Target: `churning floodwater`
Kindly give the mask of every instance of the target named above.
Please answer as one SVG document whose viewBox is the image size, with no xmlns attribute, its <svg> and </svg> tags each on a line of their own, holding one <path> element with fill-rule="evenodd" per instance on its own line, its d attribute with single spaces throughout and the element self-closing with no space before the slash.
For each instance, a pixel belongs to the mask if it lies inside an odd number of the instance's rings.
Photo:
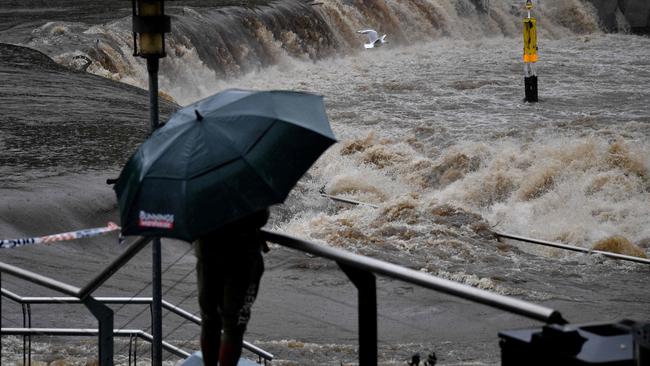
<svg viewBox="0 0 650 366">
<path fill-rule="evenodd" d="M 650 55 L 650 38 L 632 35 L 600 33 L 595 10 L 583 1 L 543 1 L 539 13 L 539 104 L 523 103 L 523 69 L 519 29 L 522 10 L 505 1 L 398 1 L 334 1 L 315 6 L 299 2 L 279 2 L 270 7 L 226 8 L 170 7 L 175 30 L 168 38 L 168 57 L 161 63 L 161 87 L 167 99 L 183 105 L 227 88 L 300 90 L 324 95 L 328 115 L 339 142 L 327 151 L 299 183 L 285 204 L 274 209 L 271 228 L 394 262 L 477 287 L 556 307 L 572 322 L 650 319 L 650 295 L 647 266 L 520 243 L 496 241 L 493 230 L 592 248 L 597 242 L 616 237 L 647 256 L 650 246 Z M 267 278 L 291 283 L 299 293 L 317 296 L 305 301 L 322 314 L 295 318 L 286 301 L 260 296 L 249 335 L 282 355 L 280 364 L 337 364 L 354 360 L 355 334 L 345 327 L 348 318 L 333 320 L 326 303 L 336 302 L 345 282 L 331 273 L 336 268 L 297 257 L 286 261 L 272 256 L 286 251 L 274 247 L 268 260 Z M 408 353 L 436 348 L 442 364 L 492 364 L 498 361 L 497 337 L 490 326 L 481 331 L 460 319 L 481 320 L 483 307 L 457 310 L 412 289 L 386 283 L 388 299 L 379 312 L 390 334 L 380 334 L 383 361 L 402 365 Z M 0 32 L 0 39 L 40 50 L 64 66 L 136 86 L 147 85 L 144 64 L 131 56 L 130 19 L 121 18 L 99 23 L 55 21 L 33 26 L 24 25 Z M 363 50 L 363 37 L 354 32 L 370 26 L 387 35 L 389 43 L 378 49 Z M 55 167 L 56 185 L 65 186 L 66 176 L 88 171 L 88 164 Z M 321 196 L 319 191 L 380 206 L 336 204 Z M 488 316 L 491 327 L 520 325 L 495 315 Z M 134 285 L 124 280 L 113 285 L 112 290 L 129 292 Z M 114 143 L 132 152 L 131 141 L 117 137 Z M 112 196 L 103 192 L 100 199 L 110 212 Z M 38 255 L 36 251 L 15 256 L 25 262 Z M 83 257 L 83 251 L 74 252 L 66 263 Z M 23 166 L 4 168 L 15 173 L 29 170 Z M 56 254 L 46 266 L 56 273 Z M 269 280 L 265 287 L 285 292 Z M 4 225 L 27 236 L 17 225 Z M 190 259 L 179 264 L 191 269 Z M 118 160 L 107 170 L 119 169 Z M 146 282 L 146 273 L 135 276 Z M 20 182 L 29 188 L 29 178 Z"/>
</svg>

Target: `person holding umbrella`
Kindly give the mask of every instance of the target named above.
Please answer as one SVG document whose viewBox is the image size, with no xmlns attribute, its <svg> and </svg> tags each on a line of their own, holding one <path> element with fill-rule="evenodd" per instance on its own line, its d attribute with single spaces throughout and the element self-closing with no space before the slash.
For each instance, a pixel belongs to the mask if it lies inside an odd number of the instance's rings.
<svg viewBox="0 0 650 366">
<path fill-rule="evenodd" d="M 216 94 L 177 111 L 164 126 L 155 131 L 138 149 L 124 167 L 115 185 L 123 235 L 139 235 L 175 238 L 195 243 L 199 289 L 199 302 L 203 319 L 201 342 L 205 365 L 235 366 L 241 353 L 242 339 L 263 271 L 263 263 L 260 250 L 266 247 L 260 228 L 268 221 L 268 207 L 284 201 L 299 179 L 328 147 L 337 142 L 327 118 L 322 97 L 314 94 L 286 91 L 251 91 L 230 89 Z"/>
<path fill-rule="evenodd" d="M 194 243 L 197 260 L 196 266 L 199 302 L 202 321 L 200 341 L 204 365 L 236 366 L 241 355 L 243 338 L 251 313 L 251 308 L 257 296 L 260 280 L 264 270 L 264 266 L 261 251 L 269 249 L 262 237 L 259 228 L 265 225 L 269 216 L 269 209 L 264 209 L 211 232 Z"/>
</svg>

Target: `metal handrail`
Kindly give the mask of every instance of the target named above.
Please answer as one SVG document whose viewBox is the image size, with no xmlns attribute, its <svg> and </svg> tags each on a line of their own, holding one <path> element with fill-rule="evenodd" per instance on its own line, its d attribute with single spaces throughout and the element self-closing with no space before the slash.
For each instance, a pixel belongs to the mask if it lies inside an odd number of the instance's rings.
<svg viewBox="0 0 650 366">
<path fill-rule="evenodd" d="M 6 273 L 44 287 L 72 296 L 77 297 L 80 292 L 79 288 L 70 285 L 50 278 L 3 262 L 0 262 L 0 273 Z"/>
<path fill-rule="evenodd" d="M 98 339 L 99 361 L 100 365 L 113 366 L 113 342 L 111 337 L 113 332 L 113 311 L 105 305 L 98 302 L 91 296 L 91 293 L 105 282 L 120 268 L 141 250 L 153 238 L 140 237 L 131 245 L 103 271 L 98 276 L 92 280 L 82 289 L 30 271 L 8 264 L 0 262 L 0 273 L 7 273 L 25 280 L 79 299 L 95 317 L 99 324 Z"/>
<path fill-rule="evenodd" d="M 599 254 L 611 258 L 631 261 L 639 263 L 650 264 L 650 259 L 621 254 L 599 250 L 596 250 L 579 247 L 566 244 L 531 238 L 517 235 L 500 232 L 493 232 L 496 236 L 509 239 L 552 247 L 568 250 L 590 254 Z"/>
<path fill-rule="evenodd" d="M 614 259 L 626 260 L 639 263 L 650 264 L 650 259 L 615 253 L 606 251 L 594 250 L 566 244 L 526 237 L 497 231 L 493 231 L 494 235 L 501 238 L 505 238 L 530 243 L 536 244 L 590 254 L 599 254 Z M 380 207 L 370 203 L 354 200 L 332 195 L 326 194 L 323 186 L 320 190 L 321 196 L 336 201 L 356 205 L 363 205 L 375 208 Z"/>
<path fill-rule="evenodd" d="M 23 297 L 1 287 L 1 295 L 21 304 L 79 304 L 83 302 L 80 299 L 75 297 Z M 96 297 L 95 300 L 104 304 L 138 304 L 149 305 L 154 300 L 150 297 Z M 179 316 L 198 325 L 201 325 L 201 318 L 192 314 L 185 310 L 163 299 L 162 307 Z M 244 340 L 243 347 L 261 357 L 267 361 L 273 360 L 274 355 Z"/>
<path fill-rule="evenodd" d="M 105 282 L 125 264 L 133 257 L 141 251 L 153 238 L 151 237 L 140 237 L 131 245 L 117 258 L 110 264 L 99 274 L 85 286 L 79 290 L 79 294 L 75 295 L 82 299 L 88 296 Z"/>
<path fill-rule="evenodd" d="M 113 332 L 113 311 L 105 305 L 98 302 L 91 296 L 87 295 L 82 300 L 79 296 L 82 290 L 76 287 L 36 273 L 6 263 L 0 262 L 0 274 L 6 273 L 38 285 L 79 298 L 80 302 L 84 304 L 97 320 L 99 324 L 99 328 L 98 332 L 99 338 L 98 343 L 99 357 L 98 357 L 100 365 L 113 366 L 113 345 L 112 338 L 108 335 Z M 1 313 L 1 301 L 0 303 L 0 315 Z"/>
<path fill-rule="evenodd" d="M 544 322 L 562 324 L 567 323 L 558 311 L 532 303 L 482 290 L 383 261 L 271 231 L 261 230 L 266 240 L 291 248 L 336 261 L 339 265 L 361 291 L 362 284 L 370 284 L 374 290 L 374 278 L 372 274 L 378 274 L 486 305 Z M 125 263 L 144 247 L 151 239 L 147 238 L 139 238 L 132 246 L 86 286 L 82 289 L 0 262 L 0 272 L 5 272 L 26 280 L 36 283 L 74 297 L 64 301 L 85 303 L 89 308 L 94 303 L 105 307 L 105 304 L 89 296 L 93 291 L 100 286 Z M 196 323 L 201 324 L 199 318 L 163 300 L 162 305 L 178 315 Z M 142 298 L 135 300 L 128 298 L 102 298 L 107 301 L 142 301 L 142 303 L 153 303 L 152 298 Z M 360 352 L 366 355 L 366 360 L 376 359 L 376 344 L 373 357 L 372 350 Z M 2 294 L 14 299 L 24 299 L 19 296 L 3 289 Z M 376 338 L 376 329 L 370 329 L 364 339 Z M 51 297 L 49 298 L 27 298 L 36 301 L 51 301 L 62 298 Z M 375 307 L 374 300 L 366 303 L 363 307 Z M 376 320 L 371 320 L 371 328 L 376 328 Z M 101 321 L 100 328 L 97 332 L 102 340 Z M 369 317 L 365 314 L 364 321 L 368 321 Z M 110 328 L 112 332 L 112 311 Z M 367 273 L 370 277 L 366 277 L 362 273 Z M 147 335 L 137 335 L 142 338 Z M 360 341 L 363 345 L 369 343 Z M 112 342 L 110 347 L 112 355 Z M 360 312 L 360 323 L 362 318 Z"/>
<path fill-rule="evenodd" d="M 5 263 L 0 261 L 0 272 L 10 274 L 14 276 L 25 280 L 82 300 L 86 299 L 89 295 L 106 281 L 126 263 L 149 243 L 153 239 L 150 237 L 140 237 L 123 253 L 110 264 L 97 276 L 93 279 L 83 288 L 79 288 L 36 273 Z"/>
<path fill-rule="evenodd" d="M 100 333 L 98 329 L 86 328 L 2 328 L 1 332 L 6 335 L 14 335 L 31 336 L 36 335 L 59 336 L 96 336 Z M 152 335 L 139 329 L 121 329 L 119 330 L 114 330 L 113 335 L 121 337 L 135 336 L 152 344 Z M 167 342 L 163 341 L 162 343 L 164 349 L 180 357 L 186 358 L 191 356 L 191 354 Z"/>
<path fill-rule="evenodd" d="M 291 248 L 336 261 L 357 269 L 397 279 L 437 291 L 493 307 L 530 318 L 548 323 L 567 324 L 560 313 L 556 310 L 514 298 L 497 294 L 466 285 L 461 284 L 387 262 L 297 238 L 292 236 L 265 230 L 261 230 L 266 240 Z"/>
</svg>

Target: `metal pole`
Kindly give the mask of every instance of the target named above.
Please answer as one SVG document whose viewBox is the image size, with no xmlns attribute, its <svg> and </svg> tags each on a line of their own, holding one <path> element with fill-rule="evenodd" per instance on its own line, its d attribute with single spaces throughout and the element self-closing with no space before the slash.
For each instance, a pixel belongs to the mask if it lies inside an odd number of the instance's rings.
<svg viewBox="0 0 650 366">
<path fill-rule="evenodd" d="M 0 331 L 2 328 L 2 301 L 3 297 L 0 293 Z M 1 331 L 0 334 L 0 364 L 2 364 L 2 344 L 1 340 L 2 336 Z M 0 270 L 0 288 L 2 288 L 2 273 Z"/>
<path fill-rule="evenodd" d="M 375 208 L 377 208 L 380 206 L 373 204 L 364 202 L 351 199 L 344 198 L 326 194 L 321 192 L 321 196 L 327 198 L 331 199 L 335 201 L 351 204 L 358 205 L 363 205 Z"/>
<path fill-rule="evenodd" d="M 112 309 L 91 297 L 89 297 L 84 300 L 84 304 L 89 310 L 98 320 L 99 338 L 98 344 L 99 352 L 99 366 L 113 366 L 113 332 L 114 328 L 113 319 L 113 313 Z"/>
<path fill-rule="evenodd" d="M 595 250 L 559 243 L 553 242 L 521 236 L 500 232 L 493 232 L 496 236 L 509 239 L 525 242 L 547 246 L 590 254 L 599 254 L 610 258 L 631 261 L 639 263 L 650 264 L 650 259 L 643 258 L 626 255 L 604 251 L 599 250 Z"/>
<path fill-rule="evenodd" d="M 158 366 L 162 366 L 162 289 L 161 282 L 162 278 L 161 271 L 161 243 L 160 238 L 155 238 L 152 244 L 152 303 L 151 307 L 152 325 L 152 365 Z"/>
<path fill-rule="evenodd" d="M 376 283 L 375 276 L 370 272 L 353 267 L 340 262 L 336 262 L 339 266 L 348 277 L 358 290 L 358 308 L 359 354 L 359 366 L 377 366 L 377 315 L 376 292 Z"/>
<path fill-rule="evenodd" d="M 151 309 L 152 323 L 152 365 L 157 366 L 162 366 L 162 288 L 161 283 L 162 279 L 161 270 L 161 243 L 160 238 L 154 238 L 152 242 L 152 296 L 153 300 Z M 150 123 L 152 134 L 159 125 L 158 104 L 158 77 L 159 61 L 158 57 L 147 57 L 147 68 L 149 76 Z"/>
<path fill-rule="evenodd" d="M 31 366 L 31 352 L 32 348 L 31 335 L 28 335 L 28 366 Z M 28 328 L 32 328 L 31 315 L 31 306 L 32 305 L 28 304 L 26 305 L 28 322 L 27 324 Z"/>
<path fill-rule="evenodd" d="M 155 129 L 159 126 L 158 103 L 158 81 L 159 61 L 159 57 L 147 57 L 147 67 L 149 79 L 149 90 L 150 112 L 150 122 L 151 132 L 155 131 Z"/>
<path fill-rule="evenodd" d="M 26 350 L 26 335 L 23 335 L 23 365 L 27 365 Z M 26 328 L 26 304 L 21 304 L 21 305 L 23 321 L 23 328 Z"/>
</svg>

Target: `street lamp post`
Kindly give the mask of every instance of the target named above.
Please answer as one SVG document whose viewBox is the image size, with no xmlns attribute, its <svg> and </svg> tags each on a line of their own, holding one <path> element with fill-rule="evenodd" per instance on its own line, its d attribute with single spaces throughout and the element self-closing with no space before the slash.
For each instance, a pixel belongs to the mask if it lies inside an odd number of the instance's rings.
<svg viewBox="0 0 650 366">
<path fill-rule="evenodd" d="M 164 0 L 132 0 L 134 48 L 134 56 L 146 57 L 149 82 L 150 119 L 151 133 L 159 126 L 158 101 L 158 79 L 159 59 L 166 56 L 165 49 L 164 34 L 171 31 L 171 22 L 169 16 L 164 15 Z M 153 340 L 152 345 L 152 366 L 162 366 L 162 325 L 161 248 L 160 238 L 155 238 L 152 242 L 152 300 L 151 311 Z"/>
</svg>

